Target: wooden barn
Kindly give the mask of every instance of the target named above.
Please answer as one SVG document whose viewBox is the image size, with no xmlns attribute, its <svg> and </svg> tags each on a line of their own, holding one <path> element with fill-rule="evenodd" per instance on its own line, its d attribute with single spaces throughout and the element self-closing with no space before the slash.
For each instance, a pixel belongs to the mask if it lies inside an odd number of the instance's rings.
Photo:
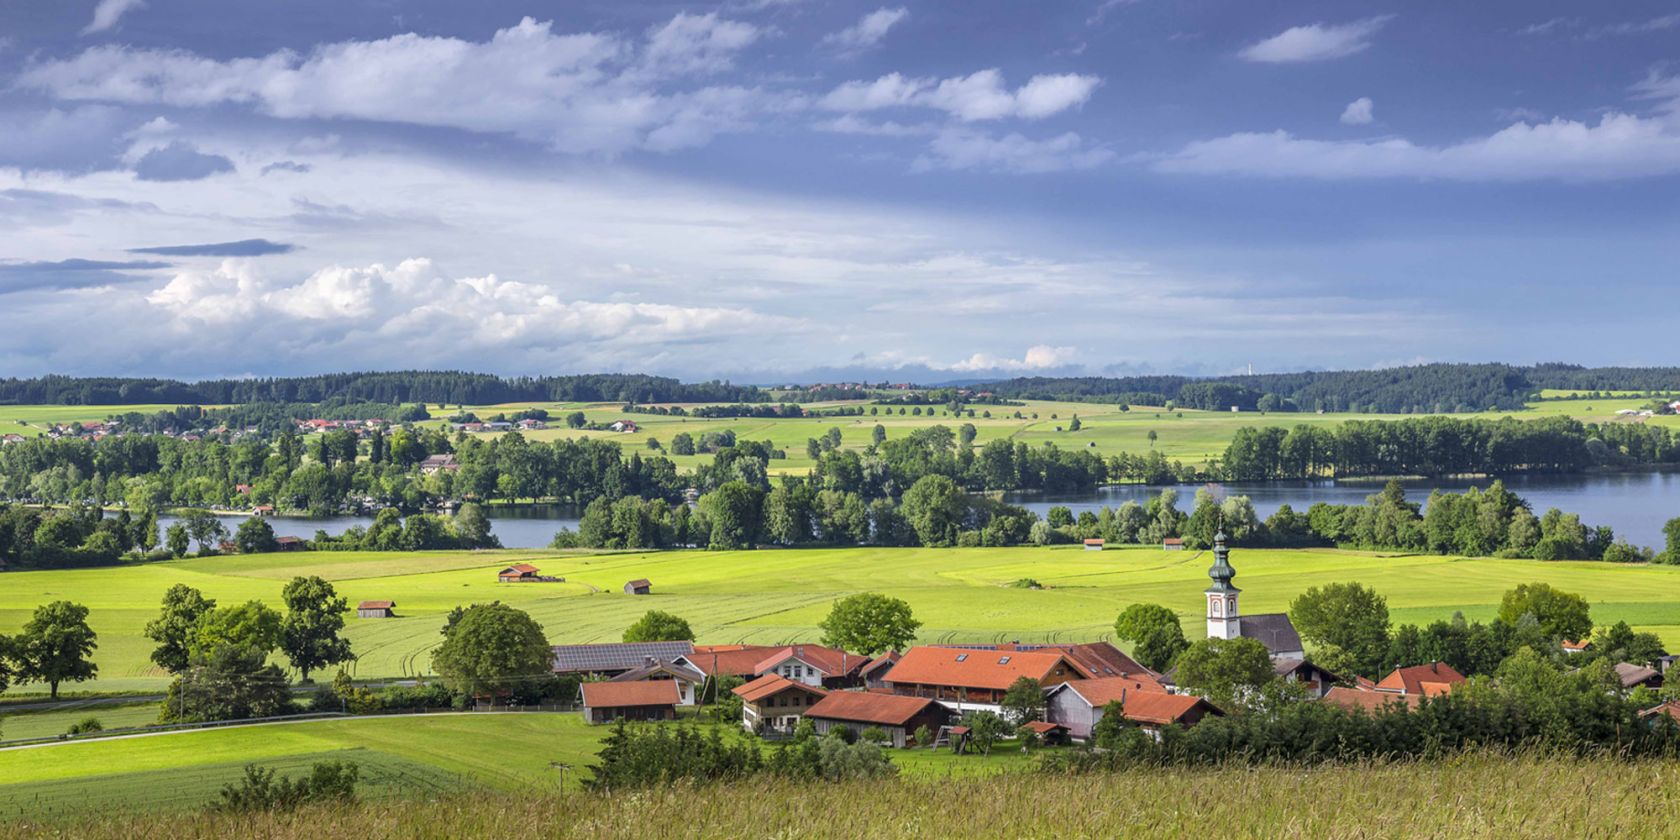
<svg viewBox="0 0 1680 840">
<path fill-rule="evenodd" d="M 357 607 L 357 617 L 362 618 L 390 618 L 395 617 L 394 610 L 396 602 L 388 600 L 366 600 L 360 602 Z"/>
<path fill-rule="evenodd" d="M 651 582 L 646 579 L 638 579 L 627 582 L 622 589 L 626 594 L 639 595 L 647 595 L 651 594 Z"/>
</svg>

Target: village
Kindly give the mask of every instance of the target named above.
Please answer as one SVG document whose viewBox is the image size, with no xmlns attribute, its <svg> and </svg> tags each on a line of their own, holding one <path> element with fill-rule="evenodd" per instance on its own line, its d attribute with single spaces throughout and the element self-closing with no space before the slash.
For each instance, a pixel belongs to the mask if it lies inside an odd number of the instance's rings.
<svg viewBox="0 0 1680 840">
<path fill-rule="evenodd" d="M 870 656 L 813 643 L 762 645 L 657 641 L 554 646 L 554 673 L 580 678 L 582 714 L 588 723 L 677 720 L 681 708 L 697 706 L 724 687 L 740 701 L 740 724 L 745 731 L 771 740 L 789 737 L 807 720 L 819 736 L 838 730 L 853 737 L 866 733 L 883 746 L 965 749 L 977 713 L 1018 726 L 1045 746 L 1090 741 L 1104 715 L 1120 714 L 1126 724 L 1159 739 L 1166 727 L 1188 728 L 1228 712 L 1180 684 L 1174 669 L 1157 673 L 1106 641 L 1061 643 L 930 644 Z M 1448 694 L 1469 682 L 1466 676 L 1442 661 L 1397 668 L 1379 680 L 1346 678 L 1314 664 L 1287 613 L 1243 615 L 1223 533 L 1216 538 L 1206 597 L 1206 627 L 1208 639 L 1252 639 L 1265 646 L 1275 677 L 1305 700 L 1368 713 L 1396 705 L 1415 710 L 1427 698 Z M 1659 689 L 1677 657 L 1665 654 L 1653 667 L 1623 662 L 1613 667 L 1622 690 Z M 553 582 L 528 563 L 502 570 L 502 582 Z M 1647 721 L 1665 717 L 1680 723 L 1680 700 L 1668 700 L 1640 713 Z M 644 578 L 624 584 L 625 594 L 649 595 L 652 583 Z M 1587 641 L 1563 640 L 1565 655 L 1585 652 Z M 1037 700 L 1022 703 L 1021 691 Z"/>
</svg>

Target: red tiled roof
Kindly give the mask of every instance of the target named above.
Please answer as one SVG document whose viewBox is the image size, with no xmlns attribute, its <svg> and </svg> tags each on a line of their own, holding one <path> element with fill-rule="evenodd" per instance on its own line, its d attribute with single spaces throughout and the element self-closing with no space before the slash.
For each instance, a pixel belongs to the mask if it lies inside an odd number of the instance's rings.
<svg viewBox="0 0 1680 840">
<path fill-rule="evenodd" d="M 1058 730 L 1064 730 L 1068 729 L 1065 725 L 1043 721 L 1035 721 L 1025 724 L 1025 727 L 1041 735 Z"/>
<path fill-rule="evenodd" d="M 1067 676 L 1076 679 L 1090 676 L 1063 651 L 1008 651 L 934 647 L 914 647 L 905 653 L 887 676 L 887 681 L 895 685 L 909 684 L 1004 690 L 1022 676 L 1043 681 L 1051 677 L 1057 667 L 1065 668 Z"/>
<path fill-rule="evenodd" d="M 710 676 L 739 676 L 750 677 L 756 675 L 755 666 L 772 651 L 780 649 L 776 647 L 752 645 L 695 645 L 693 653 L 684 657 L 701 672 Z"/>
<path fill-rule="evenodd" d="M 533 574 L 539 571 L 538 567 L 529 564 L 521 563 L 509 567 L 503 570 L 500 574 L 505 575 L 511 572 L 521 574 Z"/>
<path fill-rule="evenodd" d="M 1121 702 L 1126 719 L 1141 723 L 1164 725 L 1178 723 L 1199 707 L 1206 713 L 1219 714 L 1219 710 L 1198 696 L 1169 694 L 1138 680 L 1120 677 L 1077 681 L 1058 687 L 1056 691 L 1073 691 L 1093 707 L 1098 708 L 1115 701 Z"/>
<path fill-rule="evenodd" d="M 731 691 L 746 702 L 756 704 L 761 700 L 791 689 L 804 691 L 820 697 L 828 693 L 822 689 L 790 680 L 778 674 L 767 674 L 741 686 L 736 687 Z"/>
<path fill-rule="evenodd" d="M 662 679 L 636 682 L 586 682 L 581 685 L 584 705 L 595 708 L 608 708 L 640 706 L 674 705 L 681 701 L 676 680 Z"/>
<path fill-rule="evenodd" d="M 1562 640 L 1561 645 L 1564 650 L 1578 652 L 1586 650 L 1590 644 L 1590 640 Z"/>
<path fill-rule="evenodd" d="M 395 605 L 395 601 L 385 600 L 369 600 L 358 603 L 358 610 L 379 609 L 392 609 Z"/>
<path fill-rule="evenodd" d="M 820 701 L 806 710 L 805 716 L 850 722 L 896 726 L 903 725 L 935 703 L 933 699 L 877 693 L 838 691 L 829 693 Z"/>
<path fill-rule="evenodd" d="M 1100 538 L 1090 538 L 1083 540 L 1083 545 L 1104 545 L 1104 540 Z"/>
<path fill-rule="evenodd" d="M 1414 708 L 1421 702 L 1421 697 L 1414 695 L 1402 695 L 1389 692 L 1382 692 L 1335 686 L 1322 698 L 1323 702 L 1351 710 L 1362 710 L 1373 711 L 1381 709 L 1392 703 Z"/>
<path fill-rule="evenodd" d="M 1440 694 L 1449 691 L 1453 685 L 1465 682 L 1467 678 L 1448 665 L 1438 662 L 1429 664 L 1396 669 L 1376 684 L 1376 689 L 1400 692 L 1408 695 L 1425 694 Z"/>
<path fill-rule="evenodd" d="M 754 666 L 754 673 L 765 673 L 790 658 L 796 658 L 830 676 L 845 676 L 857 671 L 870 661 L 868 657 L 818 645 L 792 645 L 775 651 Z"/>
<path fill-rule="evenodd" d="M 1670 700 L 1658 706 L 1644 710 L 1639 713 L 1640 718 L 1653 719 L 1660 715 L 1665 715 L 1680 723 L 1680 700 Z"/>
<path fill-rule="evenodd" d="M 873 673 L 884 665 L 890 665 L 895 664 L 902 657 L 895 651 L 889 651 L 871 660 L 859 670 L 860 675 L 867 675 Z"/>
</svg>

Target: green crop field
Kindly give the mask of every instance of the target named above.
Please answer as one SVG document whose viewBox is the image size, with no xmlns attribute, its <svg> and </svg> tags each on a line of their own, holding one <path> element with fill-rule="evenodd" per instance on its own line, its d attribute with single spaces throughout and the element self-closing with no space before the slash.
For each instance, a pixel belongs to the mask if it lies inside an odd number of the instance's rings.
<svg viewBox="0 0 1680 840">
<path fill-rule="evenodd" d="M 304 553 L 192 559 L 129 567 L 5 573 L 0 591 L 0 632 L 12 632 L 38 604 L 63 598 L 86 604 L 99 639 L 100 680 L 68 687 L 101 690 L 161 689 L 167 681 L 147 660 L 152 645 L 141 634 L 170 584 L 187 583 L 226 604 L 257 598 L 277 606 L 284 581 L 297 574 L 318 574 L 331 580 L 352 605 L 362 599 L 395 599 L 399 619 L 349 619 L 347 633 L 359 658 L 353 672 L 360 679 L 425 675 L 445 614 L 455 606 L 499 599 L 532 613 L 555 643 L 616 641 L 626 626 L 652 607 L 689 619 L 701 642 L 777 643 L 814 639 L 832 600 L 854 592 L 877 590 L 907 600 L 922 623 L 921 642 L 1106 639 L 1116 614 L 1131 602 L 1159 602 L 1181 613 L 1192 635 L 1199 625 L 1208 556 L 1140 547 L 1088 553 L 1073 545 L 1041 548 L 905 549 L 874 548 L 590 554 L 533 551 L 398 553 Z M 1462 558 L 1316 550 L 1234 550 L 1246 612 L 1284 611 L 1290 599 L 1309 586 L 1336 581 L 1361 581 L 1387 596 L 1395 622 L 1424 622 L 1461 612 L 1473 619 L 1491 618 L 1504 591 L 1521 582 L 1544 581 L 1587 597 L 1600 624 L 1623 620 L 1680 645 L 1680 567 Z M 494 572 L 514 561 L 528 561 L 564 583 L 499 584 Z M 653 582 L 653 596 L 623 595 L 623 582 L 645 577 Z M 1029 576 L 1047 587 L 1041 590 L 1014 588 L 1008 584 Z M 11 691 L 40 692 L 43 687 L 27 684 Z"/>
<path fill-rule="evenodd" d="M 0 405 L 0 434 L 14 433 L 29 436 L 44 434 L 52 425 L 103 420 L 113 415 L 134 412 L 147 414 L 174 409 L 174 404 L 143 404 L 137 405 L 103 406 L 95 405 Z"/>
</svg>

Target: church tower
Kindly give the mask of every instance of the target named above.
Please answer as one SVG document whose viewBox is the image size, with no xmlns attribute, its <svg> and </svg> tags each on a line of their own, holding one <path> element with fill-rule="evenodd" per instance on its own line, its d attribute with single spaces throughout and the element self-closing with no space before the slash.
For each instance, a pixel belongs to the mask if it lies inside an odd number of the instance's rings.
<svg viewBox="0 0 1680 840">
<path fill-rule="evenodd" d="M 1214 562 L 1208 573 L 1213 583 L 1205 592 L 1207 599 L 1207 634 L 1209 638 L 1232 639 L 1241 636 L 1240 616 L 1238 604 L 1239 589 L 1232 585 L 1235 573 L 1228 560 L 1228 551 L 1225 545 L 1225 536 L 1222 530 L 1216 534 L 1213 550 Z"/>
</svg>

